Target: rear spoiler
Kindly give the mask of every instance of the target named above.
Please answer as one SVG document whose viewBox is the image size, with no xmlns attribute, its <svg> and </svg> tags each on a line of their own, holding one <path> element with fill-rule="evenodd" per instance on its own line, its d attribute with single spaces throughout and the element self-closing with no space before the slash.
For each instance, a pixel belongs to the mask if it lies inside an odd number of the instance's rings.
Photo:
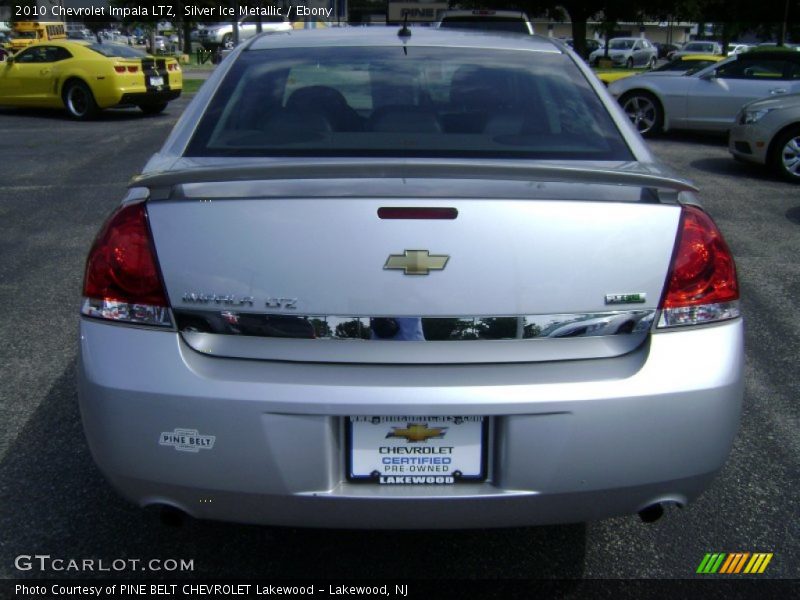
<svg viewBox="0 0 800 600">
<path fill-rule="evenodd" d="M 359 160 L 358 164 L 351 159 L 305 160 L 299 161 L 278 160 L 256 165 L 198 167 L 189 169 L 149 173 L 134 177 L 128 187 L 149 187 L 152 199 L 166 199 L 172 197 L 172 187 L 184 184 L 274 180 L 410 178 L 421 179 L 485 179 L 631 186 L 675 193 L 698 191 L 696 187 L 684 180 L 670 176 L 652 173 L 637 163 L 629 163 L 617 168 L 582 167 L 545 164 L 498 162 L 479 164 L 474 161 L 446 161 L 425 159 L 407 160 Z"/>
</svg>

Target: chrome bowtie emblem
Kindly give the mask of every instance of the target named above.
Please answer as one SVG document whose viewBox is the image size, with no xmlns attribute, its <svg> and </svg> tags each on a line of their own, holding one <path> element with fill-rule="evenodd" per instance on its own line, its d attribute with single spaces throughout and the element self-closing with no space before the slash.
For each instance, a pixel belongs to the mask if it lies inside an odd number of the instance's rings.
<svg viewBox="0 0 800 600">
<path fill-rule="evenodd" d="M 425 275 L 429 274 L 430 270 L 443 270 L 449 259 L 449 255 L 430 255 L 428 250 L 405 250 L 402 255 L 390 255 L 384 265 L 384 269 L 403 269 L 405 275 Z"/>
</svg>

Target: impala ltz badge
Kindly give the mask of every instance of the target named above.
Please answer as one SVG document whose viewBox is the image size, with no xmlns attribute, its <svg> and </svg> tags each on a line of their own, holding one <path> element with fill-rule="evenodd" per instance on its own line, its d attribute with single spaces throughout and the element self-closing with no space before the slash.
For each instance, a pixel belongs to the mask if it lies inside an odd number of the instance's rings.
<svg viewBox="0 0 800 600">
<path fill-rule="evenodd" d="M 251 296 L 245 296 L 226 294 L 207 293 L 189 292 L 185 292 L 182 298 L 183 302 L 190 304 L 213 304 L 231 306 L 253 306 L 255 298 Z"/>
<path fill-rule="evenodd" d="M 449 255 L 431 255 L 428 250 L 405 250 L 402 255 L 390 255 L 386 261 L 383 269 L 402 269 L 406 275 L 428 275 L 431 270 L 443 270 L 449 259 Z"/>
</svg>

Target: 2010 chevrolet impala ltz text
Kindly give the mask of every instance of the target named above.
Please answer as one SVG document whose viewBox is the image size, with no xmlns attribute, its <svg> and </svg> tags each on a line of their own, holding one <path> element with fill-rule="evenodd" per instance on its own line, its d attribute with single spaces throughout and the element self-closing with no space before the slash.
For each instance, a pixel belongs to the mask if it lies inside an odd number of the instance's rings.
<svg viewBox="0 0 800 600">
<path fill-rule="evenodd" d="M 574 522 L 635 513 L 652 520 L 666 503 L 687 504 L 703 491 L 725 463 L 738 428 L 743 391 L 743 329 L 734 260 L 719 230 L 698 203 L 694 186 L 656 162 L 629 120 L 586 66 L 561 43 L 536 36 L 406 27 L 329 29 L 259 35 L 234 50 L 211 76 L 95 239 L 87 260 L 81 309 L 79 383 L 82 418 L 94 460 L 118 492 L 139 505 L 170 507 L 200 518 L 292 526 L 375 528 L 463 528 Z"/>
</svg>

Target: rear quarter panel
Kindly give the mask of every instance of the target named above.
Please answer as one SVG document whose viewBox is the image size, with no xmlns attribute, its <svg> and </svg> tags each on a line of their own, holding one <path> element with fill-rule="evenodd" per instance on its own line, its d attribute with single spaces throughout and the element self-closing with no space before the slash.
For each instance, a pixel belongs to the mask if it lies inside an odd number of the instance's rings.
<svg viewBox="0 0 800 600">
<path fill-rule="evenodd" d="M 91 58 L 77 58 L 70 61 L 61 72 L 58 84 L 59 88 L 58 100 L 63 107 L 63 95 L 65 86 L 70 79 L 79 79 L 89 86 L 99 107 L 106 108 L 118 103 L 122 93 L 117 87 L 114 79 L 112 63 L 106 60 L 98 60 Z"/>
</svg>

